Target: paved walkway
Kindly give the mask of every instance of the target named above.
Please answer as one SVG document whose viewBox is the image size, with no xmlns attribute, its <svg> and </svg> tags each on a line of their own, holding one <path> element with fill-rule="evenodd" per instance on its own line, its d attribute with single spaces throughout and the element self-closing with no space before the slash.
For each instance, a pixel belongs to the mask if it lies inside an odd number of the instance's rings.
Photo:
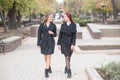
<svg viewBox="0 0 120 80">
<path fill-rule="evenodd" d="M 87 52 L 82 52 L 82 50 L 80 54 L 78 54 L 74 53 L 71 60 L 72 75 L 73 75 L 71 79 L 67 79 L 66 76 L 66 74 L 64 74 L 64 69 L 65 65 L 64 61 L 64 57 L 57 48 L 56 46 L 55 48 L 55 52 L 53 56 L 52 57 L 52 68 L 53 72 L 50 76 L 50 78 L 46 79 L 44 77 L 44 62 L 43 55 L 40 54 L 40 51 L 38 47 L 37 49 L 36 42 L 37 38 L 32 38 L 30 37 L 27 41 L 22 44 L 22 45 L 12 52 L 6 53 L 6 55 L 0 54 L 0 80 L 88 80 L 88 78 L 84 70 L 88 66 L 100 67 L 101 64 L 105 64 L 112 61 L 120 61 L 120 54 L 107 54 L 107 53 L 103 51 L 98 54 L 89 54 L 94 52 L 90 51 L 88 55 L 88 52 L 86 51 Z M 98 53 L 97 51 L 96 53 Z M 56 39 L 57 41 L 57 38 Z"/>
</svg>

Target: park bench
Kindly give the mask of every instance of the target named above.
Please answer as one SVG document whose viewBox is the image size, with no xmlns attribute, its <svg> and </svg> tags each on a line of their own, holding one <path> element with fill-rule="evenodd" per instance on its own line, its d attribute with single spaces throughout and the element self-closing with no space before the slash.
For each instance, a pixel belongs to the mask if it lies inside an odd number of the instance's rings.
<svg viewBox="0 0 120 80">
<path fill-rule="evenodd" d="M 5 39 L 1 40 L 0 44 L 1 50 L 0 52 L 4 52 L 3 53 L 7 52 L 11 52 L 12 51 L 22 44 L 22 37 L 18 36 L 12 36 L 14 37 L 9 37 Z"/>
<path fill-rule="evenodd" d="M 101 37 L 101 30 L 100 32 L 99 28 L 96 28 L 98 27 L 94 24 L 87 24 L 87 27 L 90 32 L 91 36 L 92 34 L 93 39 L 100 39 Z"/>
</svg>

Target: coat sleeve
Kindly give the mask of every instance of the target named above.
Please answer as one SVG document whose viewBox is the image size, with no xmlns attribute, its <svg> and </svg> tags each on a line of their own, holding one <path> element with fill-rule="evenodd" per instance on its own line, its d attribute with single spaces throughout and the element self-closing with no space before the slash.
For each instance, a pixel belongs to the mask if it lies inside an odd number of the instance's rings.
<svg viewBox="0 0 120 80">
<path fill-rule="evenodd" d="M 73 33 L 72 40 L 72 45 L 75 45 L 76 43 L 76 34 L 77 32 L 76 28 L 76 24 L 75 27 L 75 32 Z"/>
<path fill-rule="evenodd" d="M 62 32 L 60 30 L 59 35 L 57 45 L 61 45 L 61 44 Z"/>
<path fill-rule="evenodd" d="M 41 45 L 41 41 L 42 31 L 42 26 L 43 28 L 42 24 L 41 24 L 38 29 L 38 35 L 37 42 L 37 46 L 40 46 Z"/>
<path fill-rule="evenodd" d="M 53 34 L 54 32 L 53 37 L 55 37 L 57 36 L 56 29 L 56 24 L 53 32 Z"/>
</svg>

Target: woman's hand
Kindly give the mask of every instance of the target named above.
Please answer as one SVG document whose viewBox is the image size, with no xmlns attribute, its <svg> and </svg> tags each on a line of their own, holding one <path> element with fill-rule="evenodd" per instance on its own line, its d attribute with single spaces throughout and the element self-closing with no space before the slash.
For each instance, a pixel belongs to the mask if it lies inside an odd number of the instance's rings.
<svg viewBox="0 0 120 80">
<path fill-rule="evenodd" d="M 48 33 L 53 35 L 54 33 L 52 31 L 48 31 Z"/>
<path fill-rule="evenodd" d="M 39 48 L 41 48 L 41 46 L 36 46 Z"/>
<path fill-rule="evenodd" d="M 58 49 L 61 50 L 61 45 L 58 45 Z"/>
<path fill-rule="evenodd" d="M 71 49 L 73 52 L 74 48 L 74 45 L 71 45 Z"/>
</svg>

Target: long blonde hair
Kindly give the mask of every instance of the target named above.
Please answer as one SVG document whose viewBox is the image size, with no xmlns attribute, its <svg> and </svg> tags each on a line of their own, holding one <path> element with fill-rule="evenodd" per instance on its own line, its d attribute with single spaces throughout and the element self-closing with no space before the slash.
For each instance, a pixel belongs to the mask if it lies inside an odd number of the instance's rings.
<svg viewBox="0 0 120 80">
<path fill-rule="evenodd" d="M 50 15 L 54 15 L 51 13 L 46 13 L 46 14 L 43 21 L 42 22 L 43 24 L 47 24 L 46 23 Z"/>
</svg>

